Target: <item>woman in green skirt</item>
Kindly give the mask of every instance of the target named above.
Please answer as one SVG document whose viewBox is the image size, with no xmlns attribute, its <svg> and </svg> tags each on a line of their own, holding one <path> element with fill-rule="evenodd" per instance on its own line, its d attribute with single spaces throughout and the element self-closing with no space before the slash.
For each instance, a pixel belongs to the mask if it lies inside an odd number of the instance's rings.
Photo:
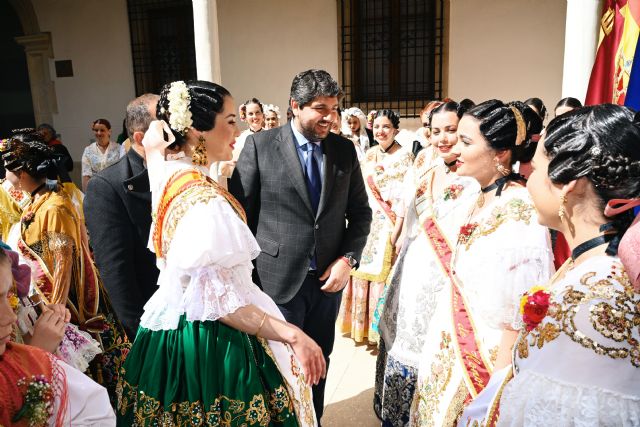
<svg viewBox="0 0 640 427">
<path fill-rule="evenodd" d="M 320 347 L 297 327 L 285 321 L 274 302 L 253 283 L 251 278 L 252 260 L 261 251 L 248 227 L 243 209 L 229 193 L 208 176 L 212 162 L 230 160 L 237 131 L 234 102 L 228 91 L 219 85 L 202 81 L 183 82 L 177 81 L 163 87 L 157 110 L 158 121 L 152 123 L 143 140 L 153 199 L 153 223 L 149 246 L 156 254 L 160 271 L 157 291 L 147 304 L 136 339 L 124 365 L 118 388 L 118 424 L 124 426 L 280 426 L 316 426 L 310 387 L 324 377 L 326 368 Z"/>
</svg>

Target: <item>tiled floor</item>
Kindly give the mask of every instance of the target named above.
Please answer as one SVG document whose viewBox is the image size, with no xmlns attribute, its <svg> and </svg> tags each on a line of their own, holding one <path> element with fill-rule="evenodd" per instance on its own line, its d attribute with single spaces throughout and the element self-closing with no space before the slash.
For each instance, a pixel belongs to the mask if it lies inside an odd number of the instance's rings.
<svg viewBox="0 0 640 427">
<path fill-rule="evenodd" d="M 328 375 L 325 396 L 325 409 L 322 423 L 324 427 L 338 427 L 349 426 L 368 427 L 381 426 L 373 410 L 373 397 L 376 355 L 376 348 L 365 345 L 356 345 L 354 341 L 336 331 L 336 341 L 331 358 L 331 364 Z"/>
</svg>

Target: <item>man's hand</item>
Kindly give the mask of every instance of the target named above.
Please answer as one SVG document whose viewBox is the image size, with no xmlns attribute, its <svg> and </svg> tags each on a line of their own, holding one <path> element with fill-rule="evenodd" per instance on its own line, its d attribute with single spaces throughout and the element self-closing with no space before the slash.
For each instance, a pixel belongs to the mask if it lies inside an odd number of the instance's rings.
<svg viewBox="0 0 640 427">
<path fill-rule="evenodd" d="M 322 291 L 332 293 L 340 291 L 347 285 L 351 270 L 350 265 L 341 256 L 331 264 L 320 278 L 320 280 L 327 280 L 325 284 L 321 288 Z"/>
</svg>

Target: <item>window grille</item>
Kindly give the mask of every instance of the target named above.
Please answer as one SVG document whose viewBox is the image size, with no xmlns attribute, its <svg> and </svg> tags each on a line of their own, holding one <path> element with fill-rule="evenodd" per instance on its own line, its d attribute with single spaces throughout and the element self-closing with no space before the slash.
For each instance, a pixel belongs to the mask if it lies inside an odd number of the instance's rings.
<svg viewBox="0 0 640 427">
<path fill-rule="evenodd" d="M 345 92 L 345 106 L 358 106 L 366 113 L 372 109 L 389 108 L 396 110 L 404 117 L 416 117 L 426 102 L 442 97 L 442 67 L 444 24 L 444 0 L 340 0 L 341 75 L 343 88 Z"/>
<path fill-rule="evenodd" d="M 136 94 L 140 95 L 148 92 L 159 93 L 160 88 L 166 83 L 177 80 L 187 80 L 196 78 L 196 68 L 192 0 L 127 0 L 129 19 Z"/>
</svg>

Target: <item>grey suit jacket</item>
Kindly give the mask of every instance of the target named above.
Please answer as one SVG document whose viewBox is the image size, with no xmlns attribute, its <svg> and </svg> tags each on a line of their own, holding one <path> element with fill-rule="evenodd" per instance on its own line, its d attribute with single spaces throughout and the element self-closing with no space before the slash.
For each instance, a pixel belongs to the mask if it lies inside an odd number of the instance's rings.
<svg viewBox="0 0 640 427">
<path fill-rule="evenodd" d="M 331 133 L 322 141 L 323 157 L 323 185 L 317 215 L 314 217 L 302 167 L 297 153 L 296 143 L 289 123 L 281 127 L 248 136 L 229 184 L 229 189 L 245 208 L 249 225 L 263 251 L 255 261 L 256 268 L 254 277 L 263 290 L 279 304 L 285 303 L 292 299 L 300 288 L 308 272 L 311 258 L 315 251 L 319 275 L 337 258 L 347 254 L 359 260 L 369 232 L 371 221 L 371 213 L 361 171 L 353 144 L 341 137 Z"/>
</svg>

